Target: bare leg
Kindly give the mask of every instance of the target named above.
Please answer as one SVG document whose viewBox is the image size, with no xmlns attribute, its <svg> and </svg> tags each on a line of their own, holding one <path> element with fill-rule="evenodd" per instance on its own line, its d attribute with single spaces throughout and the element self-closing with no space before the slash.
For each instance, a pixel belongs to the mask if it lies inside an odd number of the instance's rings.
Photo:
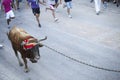
<svg viewBox="0 0 120 80">
<path fill-rule="evenodd" d="M 71 18 L 72 18 L 70 11 L 70 8 L 67 8 L 68 17 Z"/>
<path fill-rule="evenodd" d="M 52 15 L 56 22 L 58 19 L 59 18 L 56 18 L 55 14 L 55 10 L 54 9 L 46 8 L 46 10 L 51 10 L 52 11 Z"/>
<path fill-rule="evenodd" d="M 10 17 L 10 19 L 7 19 L 7 23 L 9 26 L 11 19 L 13 19 L 16 17 Z"/>
<path fill-rule="evenodd" d="M 38 23 L 38 26 L 41 27 L 40 21 L 39 18 L 40 15 L 38 14 L 34 15 L 36 16 L 36 19 Z"/>
<path fill-rule="evenodd" d="M 7 19 L 7 24 L 9 25 L 11 20 L 12 19 Z"/>
</svg>

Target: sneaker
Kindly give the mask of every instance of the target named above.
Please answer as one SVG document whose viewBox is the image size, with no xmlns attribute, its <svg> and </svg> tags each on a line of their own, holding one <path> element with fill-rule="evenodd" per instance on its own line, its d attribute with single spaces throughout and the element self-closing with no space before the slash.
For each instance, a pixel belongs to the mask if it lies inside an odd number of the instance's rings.
<svg viewBox="0 0 120 80">
<path fill-rule="evenodd" d="M 38 26 L 41 27 L 41 24 L 39 22 Z"/>
<path fill-rule="evenodd" d="M 4 46 L 0 44 L 0 48 L 2 48 Z"/>
<path fill-rule="evenodd" d="M 72 18 L 72 16 L 70 15 L 67 16 L 70 18 Z"/>
<path fill-rule="evenodd" d="M 58 18 L 55 18 L 54 20 L 55 22 L 58 21 Z"/>
<path fill-rule="evenodd" d="M 96 11 L 96 15 L 99 15 L 100 14 L 99 10 L 97 13 Z"/>
</svg>

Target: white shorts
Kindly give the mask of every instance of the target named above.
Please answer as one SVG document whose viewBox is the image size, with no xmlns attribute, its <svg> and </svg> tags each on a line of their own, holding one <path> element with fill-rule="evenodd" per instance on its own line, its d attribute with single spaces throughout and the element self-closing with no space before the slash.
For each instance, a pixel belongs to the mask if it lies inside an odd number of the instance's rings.
<svg viewBox="0 0 120 80">
<path fill-rule="evenodd" d="M 6 15 L 6 19 L 10 19 L 11 17 L 15 17 L 15 16 L 12 10 L 11 10 L 7 12 Z"/>
<path fill-rule="evenodd" d="M 70 2 L 66 2 L 66 4 L 67 8 L 72 8 L 72 3 L 71 2 L 73 1 L 68 1 Z"/>
</svg>

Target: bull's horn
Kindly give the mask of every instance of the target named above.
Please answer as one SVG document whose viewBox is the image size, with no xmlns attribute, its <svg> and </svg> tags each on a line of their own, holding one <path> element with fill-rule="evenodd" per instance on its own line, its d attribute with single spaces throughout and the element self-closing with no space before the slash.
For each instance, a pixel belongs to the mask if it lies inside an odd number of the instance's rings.
<svg viewBox="0 0 120 80">
<path fill-rule="evenodd" d="M 38 42 L 43 41 L 47 39 L 47 36 L 45 36 L 45 38 L 39 40 Z"/>
</svg>

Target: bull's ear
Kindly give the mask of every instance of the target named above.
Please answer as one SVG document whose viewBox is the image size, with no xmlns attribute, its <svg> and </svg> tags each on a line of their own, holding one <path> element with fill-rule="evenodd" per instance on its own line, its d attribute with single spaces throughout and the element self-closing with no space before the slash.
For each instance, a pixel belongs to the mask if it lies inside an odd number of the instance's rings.
<svg viewBox="0 0 120 80">
<path fill-rule="evenodd" d="M 43 47 L 44 45 L 40 43 L 39 42 L 39 47 Z"/>
</svg>

